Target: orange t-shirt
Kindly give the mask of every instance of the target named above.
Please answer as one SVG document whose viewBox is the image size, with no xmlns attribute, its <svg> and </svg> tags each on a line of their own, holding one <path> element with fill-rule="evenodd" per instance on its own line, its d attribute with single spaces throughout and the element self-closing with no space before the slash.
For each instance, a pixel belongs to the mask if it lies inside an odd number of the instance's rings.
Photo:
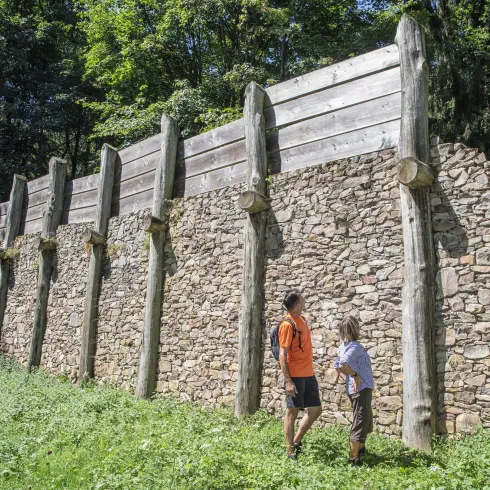
<svg viewBox="0 0 490 490">
<path fill-rule="evenodd" d="M 294 318 L 287 314 L 286 317 L 292 319 L 296 326 L 297 332 L 292 344 L 291 343 L 293 333 L 293 329 L 289 322 L 284 321 L 280 323 L 278 334 L 280 347 L 289 347 L 287 358 L 288 366 L 291 377 L 309 377 L 314 375 L 313 366 L 313 354 L 310 330 L 303 318 Z M 299 345 L 300 336 L 301 338 L 301 349 Z"/>
</svg>

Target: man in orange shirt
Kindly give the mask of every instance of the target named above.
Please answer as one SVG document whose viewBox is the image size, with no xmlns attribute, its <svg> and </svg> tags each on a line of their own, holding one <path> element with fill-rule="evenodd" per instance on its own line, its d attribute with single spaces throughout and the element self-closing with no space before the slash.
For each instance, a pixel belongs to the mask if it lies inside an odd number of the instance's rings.
<svg viewBox="0 0 490 490">
<path fill-rule="evenodd" d="M 288 457 L 295 460 L 302 449 L 302 439 L 313 423 L 320 415 L 322 410 L 318 385 L 313 369 L 313 352 L 310 331 L 301 314 L 305 306 L 305 300 L 299 291 L 293 290 L 286 294 L 283 304 L 288 312 L 285 320 L 280 324 L 278 334 L 280 348 L 279 355 L 279 360 L 285 383 L 287 407 L 284 422 L 284 428 Z M 300 409 L 308 409 L 300 422 L 296 436 L 294 432 L 294 426 Z"/>
</svg>

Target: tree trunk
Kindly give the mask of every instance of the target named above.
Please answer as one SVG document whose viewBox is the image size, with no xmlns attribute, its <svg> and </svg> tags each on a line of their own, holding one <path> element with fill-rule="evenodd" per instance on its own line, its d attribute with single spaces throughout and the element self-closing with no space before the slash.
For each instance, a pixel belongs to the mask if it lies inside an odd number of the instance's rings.
<svg viewBox="0 0 490 490">
<path fill-rule="evenodd" d="M 263 210 L 253 214 L 247 213 L 247 220 L 244 232 L 244 263 L 239 331 L 238 374 L 236 389 L 235 414 L 238 418 L 252 413 L 260 407 L 261 341 L 263 321 L 263 293 L 265 238 L 267 215 L 267 211 Z M 263 196 L 266 192 L 267 156 L 266 151 L 265 122 L 263 114 L 263 104 L 265 92 L 259 85 L 252 82 L 247 86 L 244 111 L 246 150 L 248 166 L 247 173 L 247 189 Z"/>
<path fill-rule="evenodd" d="M 149 263 L 146 302 L 142 347 L 135 396 L 143 398 L 150 398 L 155 390 L 161 318 L 162 312 L 163 288 L 164 251 L 166 236 L 166 232 L 155 228 L 150 237 Z M 163 221 L 168 208 L 167 201 L 171 199 L 174 180 L 179 132 L 177 121 L 163 114 L 161 129 L 161 157 L 156 170 L 153 200 L 152 217 Z"/>
<path fill-rule="evenodd" d="M 42 353 L 42 347 L 46 326 L 46 319 L 50 280 L 52 275 L 54 250 L 44 250 L 39 253 L 38 284 L 32 336 L 28 361 L 28 368 L 39 367 Z M 43 216 L 43 222 L 41 236 L 43 238 L 54 238 L 62 216 L 67 167 L 65 161 L 54 157 L 50 159 L 49 166 L 50 177 L 47 201 Z"/>
<path fill-rule="evenodd" d="M 96 340 L 98 305 L 104 248 L 111 208 L 111 203 L 117 154 L 115 149 L 105 143 L 101 152 L 101 163 L 94 230 L 86 229 L 83 234 L 82 240 L 92 245 L 86 287 L 86 298 L 83 323 L 79 373 L 80 380 L 94 377 L 94 363 L 96 347 Z"/>
<path fill-rule="evenodd" d="M 11 191 L 6 223 L 6 231 L 3 243 L 4 250 L 12 247 L 14 241 L 18 233 L 20 225 L 26 180 L 23 176 L 14 175 L 13 183 Z M 0 260 L 0 338 L 6 306 L 8 290 L 8 281 L 10 268 L 10 264 L 8 260 Z"/>
<path fill-rule="evenodd" d="M 405 269 L 403 293 L 402 334 L 403 364 L 403 440 L 410 448 L 429 449 L 431 437 L 435 431 L 436 415 L 436 399 L 434 341 L 435 287 L 435 269 L 429 193 L 428 185 L 412 189 L 401 183 L 400 188 L 404 246 L 404 259 Z M 429 159 L 428 108 L 428 67 L 425 57 L 425 45 L 423 29 L 417 22 L 405 14 L 400 21 L 395 41 L 400 51 L 402 98 L 401 128 L 398 155 L 401 162 L 410 158 L 427 165 Z"/>
</svg>

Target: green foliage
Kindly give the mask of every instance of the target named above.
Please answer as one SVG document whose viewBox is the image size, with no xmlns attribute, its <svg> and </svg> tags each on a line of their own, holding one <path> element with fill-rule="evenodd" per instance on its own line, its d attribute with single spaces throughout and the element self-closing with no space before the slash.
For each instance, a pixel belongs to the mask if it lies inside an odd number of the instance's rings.
<svg viewBox="0 0 490 490">
<path fill-rule="evenodd" d="M 158 398 L 150 402 L 136 399 L 129 393 L 91 383 L 77 389 L 68 382 L 47 377 L 40 372 L 28 373 L 14 364 L 0 359 L 0 489 L 40 488 L 44 490 L 81 488 L 102 490 L 151 489 L 242 490 L 249 489 L 358 489 L 461 489 L 488 490 L 490 478 L 490 435 L 488 431 L 454 440 L 436 438 L 431 455 L 408 450 L 400 441 L 377 435 L 371 436 L 368 442 L 369 454 L 363 467 L 355 468 L 347 465 L 348 435 L 346 427 L 336 426 L 326 429 L 313 429 L 305 440 L 305 454 L 297 464 L 285 458 L 281 421 L 262 412 L 238 421 L 229 408 L 209 411 L 179 402 L 173 397 Z"/>
</svg>

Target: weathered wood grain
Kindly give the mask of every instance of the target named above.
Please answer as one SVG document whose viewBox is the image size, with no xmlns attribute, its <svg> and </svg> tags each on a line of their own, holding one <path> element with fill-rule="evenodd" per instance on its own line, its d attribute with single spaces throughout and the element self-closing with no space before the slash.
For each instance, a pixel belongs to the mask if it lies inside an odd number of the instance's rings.
<svg viewBox="0 0 490 490">
<path fill-rule="evenodd" d="M 132 161 L 143 157 L 149 154 L 159 150 L 160 146 L 160 134 L 157 134 L 142 141 L 123 149 L 119 150 L 119 156 L 122 166 Z"/>
<path fill-rule="evenodd" d="M 8 210 L 6 215 L 6 221 L 5 232 L 2 234 L 3 248 L 5 250 L 13 246 L 14 241 L 19 231 L 22 209 L 24 193 L 26 188 L 26 179 L 22 176 L 18 175 L 14 175 L 12 187 L 10 195 Z M 3 322 L 7 301 L 8 283 L 10 268 L 10 263 L 6 260 L 0 260 L 0 337 L 2 329 Z"/>
<path fill-rule="evenodd" d="M 429 186 L 413 189 L 401 184 L 400 189 L 404 251 L 404 272 L 402 324 L 403 382 L 403 441 L 411 448 L 430 450 L 432 435 L 435 431 L 437 411 L 436 368 L 434 339 L 436 274 L 431 219 L 430 190 Z M 400 160 L 412 158 L 424 164 L 429 163 L 428 101 L 429 79 L 428 66 L 425 53 L 425 41 L 423 27 L 405 13 L 399 24 L 395 41 L 400 49 L 402 92 L 401 128 L 398 155 Z"/>
<path fill-rule="evenodd" d="M 400 71 L 398 67 L 389 70 L 319 92 L 272 107 L 264 111 L 265 120 L 267 129 L 280 127 L 323 114 L 361 103 L 366 101 L 397 92 L 401 91 L 400 78 Z"/>
<path fill-rule="evenodd" d="M 163 272 L 165 260 L 165 247 L 166 231 L 154 231 L 150 236 L 149 262 L 145 313 L 141 354 L 135 393 L 137 397 L 150 398 L 155 390 L 158 355 L 158 347 L 160 336 L 160 326 L 162 313 L 163 287 Z M 161 129 L 161 158 L 156 170 L 152 206 L 152 215 L 160 220 L 164 218 L 168 208 L 168 202 L 171 198 L 175 172 L 177 148 L 179 133 L 178 125 L 176 120 L 164 114 L 162 118 Z"/>
<path fill-rule="evenodd" d="M 240 417 L 251 414 L 259 408 L 260 402 L 262 320 L 264 296 L 263 292 L 264 274 L 265 238 L 267 215 L 266 210 L 252 214 L 248 212 L 244 230 L 244 259 L 239 327 L 238 366 L 238 376 L 236 385 L 235 408 L 235 416 Z M 267 162 L 265 124 L 263 109 L 265 92 L 257 83 L 252 82 L 246 87 L 244 112 L 247 167 L 247 190 L 263 195 L 266 191 Z"/>
<path fill-rule="evenodd" d="M 182 160 L 220 147 L 244 138 L 244 120 L 242 118 L 238 120 L 185 140 L 180 142 L 178 147 L 177 160 Z"/>
<path fill-rule="evenodd" d="M 61 224 L 84 223 L 91 222 L 95 221 L 96 215 L 96 206 L 94 205 L 83 208 L 65 211 L 63 215 Z"/>
<path fill-rule="evenodd" d="M 0 216 L 6 215 L 8 210 L 9 202 L 9 201 L 1 203 L 0 204 Z"/>
<path fill-rule="evenodd" d="M 46 189 L 49 187 L 49 174 L 47 174 L 43 176 L 33 180 L 28 181 L 27 184 L 27 194 L 32 194 L 41 190 Z"/>
<path fill-rule="evenodd" d="M 90 263 L 86 283 L 86 291 L 79 366 L 80 379 L 92 378 L 94 374 L 94 363 L 96 347 L 97 318 L 103 255 L 103 251 L 110 215 L 113 186 L 117 155 L 117 151 L 105 143 L 102 149 L 101 156 L 100 176 L 98 184 L 95 212 L 95 218 L 94 229 L 86 229 L 81 239 L 86 243 L 91 243 Z"/>
<path fill-rule="evenodd" d="M 354 58 L 332 65 L 275 85 L 266 89 L 266 107 L 282 103 L 288 100 L 298 98 L 312 92 L 318 91 L 381 71 L 394 67 L 399 65 L 399 57 L 397 45 L 390 45 Z"/>
<path fill-rule="evenodd" d="M 268 154 L 338 135 L 400 118 L 401 110 L 401 98 L 400 91 L 389 95 L 307 120 L 267 133 L 267 150 Z"/>
<path fill-rule="evenodd" d="M 359 155 L 397 146 L 400 128 L 399 119 L 324 139 L 300 146 L 270 154 L 268 159 L 271 173 L 287 172 L 352 156 Z"/>
<path fill-rule="evenodd" d="M 37 367 L 40 365 L 43 343 L 47 320 L 47 306 L 50 282 L 53 269 L 53 250 L 44 250 L 39 253 L 38 283 L 37 287 L 36 304 L 34 314 L 33 329 L 28 361 L 28 368 Z M 66 179 L 66 172 L 67 168 L 66 161 L 52 157 L 49 163 L 49 192 L 42 221 L 41 238 L 51 238 L 55 236 L 57 227 L 60 223 L 63 211 L 63 197 Z"/>
</svg>

